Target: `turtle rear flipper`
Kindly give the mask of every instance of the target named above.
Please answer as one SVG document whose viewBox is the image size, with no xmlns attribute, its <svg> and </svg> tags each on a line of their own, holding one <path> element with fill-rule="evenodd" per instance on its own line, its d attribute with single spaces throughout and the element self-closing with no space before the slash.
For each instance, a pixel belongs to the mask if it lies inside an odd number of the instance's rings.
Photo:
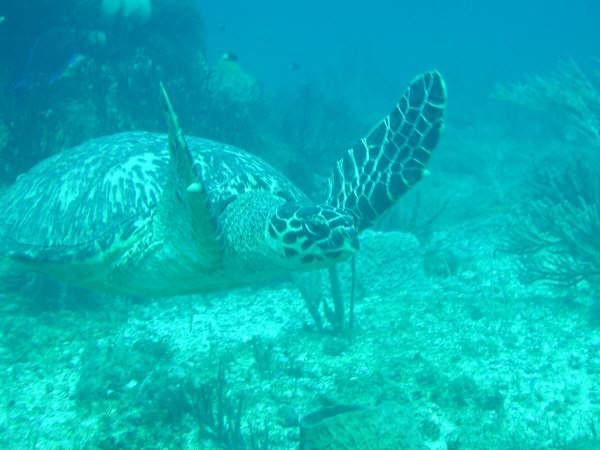
<svg viewBox="0 0 600 450">
<path fill-rule="evenodd" d="M 162 206 L 163 223 L 167 224 L 177 217 L 184 221 L 190 220 L 191 232 L 198 251 L 202 258 L 202 262 L 206 269 L 215 269 L 220 266 L 222 257 L 222 249 L 218 235 L 218 229 L 215 216 L 211 210 L 206 188 L 200 168 L 194 164 L 194 159 L 188 147 L 182 130 L 163 84 L 161 82 L 160 90 L 168 126 L 169 154 L 169 177 L 168 184 L 163 191 Z"/>
<path fill-rule="evenodd" d="M 330 191 L 328 203 L 339 208 L 344 208 L 353 212 L 359 221 L 359 230 L 365 229 L 394 204 L 397 199 L 421 179 L 430 156 L 438 141 L 446 103 L 446 87 L 443 79 L 437 71 L 423 73 L 414 79 L 393 111 L 380 122 L 339 160 L 330 179 Z"/>
</svg>

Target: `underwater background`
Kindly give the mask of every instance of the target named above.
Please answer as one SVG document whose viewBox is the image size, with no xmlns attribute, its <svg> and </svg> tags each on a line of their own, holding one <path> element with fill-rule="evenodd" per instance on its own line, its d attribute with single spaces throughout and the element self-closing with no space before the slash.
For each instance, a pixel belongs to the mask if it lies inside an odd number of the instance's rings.
<svg viewBox="0 0 600 450">
<path fill-rule="evenodd" d="M 89 292 L 30 274 L 4 275 L 0 282 L 0 449 L 72 449 L 170 448 L 247 450 L 454 449 L 600 449 L 600 106 L 600 3 L 593 1 L 430 1 L 322 2 L 158 0 L 2 0 L 0 8 L 0 193 L 40 160 L 94 137 L 129 130 L 167 131 L 158 91 L 159 81 L 165 82 L 185 133 L 240 146 L 272 163 L 314 199 L 325 198 L 329 174 L 340 155 L 391 109 L 417 74 L 435 68 L 445 76 L 449 99 L 445 128 L 426 177 L 373 228 L 362 233 L 355 274 L 348 263 L 339 264 L 342 285 L 329 288 L 327 303 L 346 309 L 345 319 L 309 309 L 296 285 L 286 282 L 203 295 L 155 299 L 118 297 Z M 350 290 L 356 298 L 352 323 L 348 316 Z"/>
</svg>

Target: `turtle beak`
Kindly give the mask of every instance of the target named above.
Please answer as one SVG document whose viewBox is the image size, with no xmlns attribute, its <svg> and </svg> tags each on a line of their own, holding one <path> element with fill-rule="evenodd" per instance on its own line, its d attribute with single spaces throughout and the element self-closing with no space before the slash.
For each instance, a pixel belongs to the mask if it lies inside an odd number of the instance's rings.
<svg viewBox="0 0 600 450">
<path fill-rule="evenodd" d="M 344 251 L 350 253 L 354 254 L 359 250 L 360 246 L 357 232 L 354 228 L 349 230 L 345 230 L 345 240 Z"/>
<path fill-rule="evenodd" d="M 360 249 L 360 245 L 358 237 L 358 233 L 355 233 L 357 232 L 353 230 L 354 235 L 350 237 L 349 244 L 352 252 L 356 252 Z"/>
<path fill-rule="evenodd" d="M 339 252 L 340 253 L 347 256 L 351 255 L 357 252 L 360 246 L 356 229 L 352 228 L 342 228 L 344 229 L 335 230 L 332 238 L 330 242 L 330 246 L 333 243 L 339 243 L 337 247 L 333 253 Z"/>
</svg>

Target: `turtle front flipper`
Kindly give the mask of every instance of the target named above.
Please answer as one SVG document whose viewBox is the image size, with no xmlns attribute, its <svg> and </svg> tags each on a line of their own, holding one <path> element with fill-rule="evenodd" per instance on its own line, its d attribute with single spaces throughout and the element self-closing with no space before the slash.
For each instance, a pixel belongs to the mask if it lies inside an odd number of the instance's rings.
<svg viewBox="0 0 600 450">
<path fill-rule="evenodd" d="M 199 166 L 194 163 L 194 159 L 188 147 L 183 133 L 166 91 L 161 82 L 160 90 L 168 126 L 169 148 L 169 177 L 168 184 L 163 192 L 161 218 L 164 226 L 168 228 L 171 224 L 174 229 L 178 227 L 185 233 L 188 226 L 194 240 L 197 254 L 201 256 L 201 264 L 207 270 L 215 269 L 220 266 L 222 257 L 222 248 L 218 234 L 215 216 L 211 210 L 206 189 L 203 182 L 203 173 Z"/>
<path fill-rule="evenodd" d="M 397 199 L 421 179 L 424 173 L 432 151 L 438 143 L 446 102 L 446 89 L 444 81 L 440 73 L 433 71 L 422 74 L 414 79 L 393 111 L 380 122 L 339 160 L 330 179 L 330 193 L 328 199 L 330 205 L 352 211 L 357 217 L 359 230 L 365 229 L 394 204 Z"/>
</svg>

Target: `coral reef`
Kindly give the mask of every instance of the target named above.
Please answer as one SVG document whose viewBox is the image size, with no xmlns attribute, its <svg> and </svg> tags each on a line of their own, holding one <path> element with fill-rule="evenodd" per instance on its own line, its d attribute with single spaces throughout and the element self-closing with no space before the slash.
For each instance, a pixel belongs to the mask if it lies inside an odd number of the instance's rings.
<svg viewBox="0 0 600 450">
<path fill-rule="evenodd" d="M 567 287 L 572 286 L 584 280 L 590 281 L 600 275 L 600 214 L 598 209 L 600 200 L 600 188 L 594 170 L 580 162 L 571 161 L 560 169 L 540 171 L 532 180 L 533 193 L 526 207 L 522 204 L 524 220 L 513 227 L 506 246 L 507 251 L 523 255 L 523 276 L 527 276 L 530 281 L 543 280 Z"/>
<path fill-rule="evenodd" d="M 549 284 L 566 292 L 583 283 L 591 290 L 590 320 L 597 325 L 600 320 L 600 187 L 595 169 L 598 162 L 590 164 L 571 160 L 554 170 L 550 169 L 540 170 L 531 180 L 531 194 L 518 205 L 519 212 L 516 213 L 501 247 L 503 251 L 517 255 L 518 268 L 522 281 L 526 283 L 539 282 Z"/>
<path fill-rule="evenodd" d="M 139 301 L 110 299 L 102 306 L 74 311 L 61 309 L 32 312 L 15 307 L 16 299 L 3 297 L 0 321 L 0 392 L 4 400 L 0 422 L 0 445 L 7 448 L 29 448 L 31 443 L 52 448 L 137 448 L 151 445 L 162 448 L 226 448 L 241 433 L 244 442 L 234 450 L 264 449 L 297 450 L 301 440 L 308 439 L 297 418 L 343 404 L 383 405 L 390 403 L 401 406 L 383 422 L 401 425 L 399 430 L 416 430 L 428 448 L 512 448 L 573 448 L 577 442 L 596 447 L 600 393 L 594 380 L 600 372 L 600 330 L 589 327 L 577 314 L 554 302 L 531 301 L 536 291 L 517 282 L 510 258 L 495 253 L 487 227 L 477 234 L 469 229 L 443 236 L 446 247 L 459 255 L 468 248 L 476 262 L 444 277 L 425 277 L 422 248 L 413 235 L 397 233 L 367 233 L 357 269 L 368 288 L 356 304 L 357 324 L 351 339 L 314 333 L 302 325 L 309 318 L 296 291 L 279 286 L 209 295 L 206 302 L 196 297 Z M 313 424 L 335 431 L 315 439 L 327 439 L 325 448 L 342 448 L 358 430 L 364 437 L 377 430 L 375 417 L 340 414 L 336 421 L 316 420 Z M 373 448 L 379 441 L 360 442 L 361 448 Z M 342 282 L 347 282 L 348 270 L 341 270 Z"/>
<path fill-rule="evenodd" d="M 235 103 L 244 109 L 250 108 L 261 99 L 261 92 L 256 80 L 246 72 L 242 68 L 237 62 L 226 58 L 221 58 L 217 64 L 211 70 L 208 81 L 209 87 L 209 92 L 213 93 L 219 101 Z"/>
<path fill-rule="evenodd" d="M 598 239 L 600 224 L 598 206 L 600 199 L 600 189 L 594 169 L 600 162 L 596 153 L 600 143 L 600 78 L 598 72 L 584 73 L 575 62 L 561 64 L 556 72 L 546 77 L 533 77 L 523 84 L 509 88 L 501 88 L 496 92 L 499 97 L 541 112 L 557 120 L 553 127 L 561 136 L 571 136 L 577 143 L 577 147 L 564 147 L 560 155 L 547 156 L 545 160 L 536 162 L 542 169 L 534 166 L 526 189 L 528 193 L 517 203 L 518 211 L 507 235 L 508 239 L 502 247 L 506 251 L 520 255 L 520 272 L 524 282 L 541 281 L 565 288 L 572 287 L 585 280 L 597 291 L 600 272 L 600 243 Z"/>
<path fill-rule="evenodd" d="M 14 37 L 0 40 L 0 80 L 5 88 L 4 102 L 0 106 L 0 121 L 10 125 L 12 151 L 2 156 L 6 167 L 1 176 L 4 182 L 9 182 L 41 159 L 92 137 L 132 129 L 163 129 L 163 121 L 157 93 L 159 79 L 168 83 L 173 96 L 180 99 L 180 108 L 186 112 L 201 103 L 207 92 L 189 88 L 203 82 L 207 77 L 199 12 L 193 2 L 153 2 L 153 14 L 144 21 L 106 21 L 100 16 L 101 2 L 67 1 L 51 9 L 45 4 L 39 4 L 39 14 L 31 15 L 27 9 L 17 5 L 10 8 L 10 18 L 0 31 Z M 150 1 L 106 1 L 103 6 L 119 14 L 143 14 Z"/>
<path fill-rule="evenodd" d="M 113 16 L 121 14 L 127 18 L 132 16 L 144 20 L 148 19 L 152 12 L 152 4 L 151 0 L 102 0 L 102 12 L 108 16 Z"/>
<path fill-rule="evenodd" d="M 0 106 L 0 121 L 10 125 L 12 151 L 2 159 L 7 168 L 0 174 L 3 182 L 9 182 L 41 159 L 90 138 L 131 129 L 165 130 L 157 90 L 159 80 L 165 83 L 181 117 L 185 119 L 184 127 L 187 133 L 237 145 L 255 153 L 290 174 L 294 180 L 310 194 L 320 197 L 325 195 L 324 179 L 338 155 L 365 127 L 345 105 L 322 94 L 315 84 L 307 84 L 298 92 L 284 98 L 268 98 L 257 81 L 236 59 L 224 57 L 213 64 L 206 62 L 201 14 L 195 1 L 106 0 L 92 3 L 69 0 L 53 8 L 45 4 L 39 4 L 40 14 L 32 16 L 26 8 L 16 5 L 11 10 L 10 18 L 0 31 L 20 38 L 0 40 L 0 84 L 7 86 L 4 102 Z"/>
<path fill-rule="evenodd" d="M 574 62 L 563 63 L 552 75 L 544 77 L 532 77 L 524 83 L 510 88 L 499 88 L 496 95 L 533 110 L 552 121 L 551 128 L 556 133 L 547 137 L 550 142 L 558 137 L 562 140 L 561 149 L 542 156 L 530 166 L 530 173 L 516 202 L 511 221 L 506 230 L 506 238 L 500 247 L 503 251 L 519 256 L 516 260 L 522 283 L 540 282 L 562 291 L 564 296 L 571 297 L 571 290 L 586 286 L 590 293 L 590 319 L 597 323 L 600 300 L 600 189 L 596 169 L 600 164 L 597 151 L 600 146 L 600 73 L 596 70 L 587 74 Z"/>
</svg>

